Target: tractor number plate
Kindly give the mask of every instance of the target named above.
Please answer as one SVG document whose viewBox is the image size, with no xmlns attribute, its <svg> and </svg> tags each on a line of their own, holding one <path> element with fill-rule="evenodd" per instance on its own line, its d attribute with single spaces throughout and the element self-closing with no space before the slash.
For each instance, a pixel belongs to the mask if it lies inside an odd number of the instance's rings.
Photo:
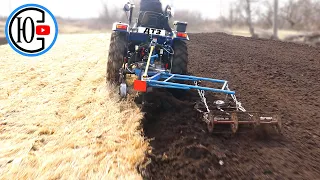
<svg viewBox="0 0 320 180">
<path fill-rule="evenodd" d="M 165 36 L 165 30 L 158 29 L 152 28 L 143 27 L 139 27 L 138 29 L 138 33 L 150 34 L 162 36 Z"/>
</svg>

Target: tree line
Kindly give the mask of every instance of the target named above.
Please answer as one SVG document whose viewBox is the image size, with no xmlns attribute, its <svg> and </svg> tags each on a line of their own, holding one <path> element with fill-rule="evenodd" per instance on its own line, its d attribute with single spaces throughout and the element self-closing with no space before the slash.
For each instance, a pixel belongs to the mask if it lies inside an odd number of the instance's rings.
<svg viewBox="0 0 320 180">
<path fill-rule="evenodd" d="M 254 31 L 253 27 L 258 27 L 267 29 L 272 28 L 274 19 L 274 7 L 273 0 L 239 0 L 236 2 L 229 6 L 228 15 L 223 15 L 217 19 L 204 19 L 199 11 L 187 10 L 176 10 L 174 19 L 176 20 L 188 22 L 188 29 L 202 29 L 205 27 L 212 25 L 218 25 L 223 28 L 236 26 L 240 27 L 249 26 L 249 31 Z M 278 27 L 281 29 L 303 30 L 314 31 L 320 30 L 320 0 L 289 0 L 279 6 L 278 13 Z M 105 3 L 102 13 L 101 11 L 100 19 L 106 24 L 111 24 L 116 21 L 121 21 L 126 22 L 126 14 L 119 8 L 110 7 Z M 139 8 L 139 1 L 135 1 L 134 21 L 137 16 Z"/>
<path fill-rule="evenodd" d="M 304 30 L 308 30 L 313 31 L 320 30 L 320 0 L 289 0 L 284 3 L 282 3 L 278 10 L 278 24 L 279 28 L 283 29 Z M 251 23 L 258 27 L 267 28 L 271 28 L 273 25 L 273 21 L 274 9 L 273 0 L 239 0 L 238 2 L 229 8 L 229 17 L 220 17 L 219 22 L 224 26 L 241 26 L 248 25 L 248 21 L 252 21 Z"/>
</svg>

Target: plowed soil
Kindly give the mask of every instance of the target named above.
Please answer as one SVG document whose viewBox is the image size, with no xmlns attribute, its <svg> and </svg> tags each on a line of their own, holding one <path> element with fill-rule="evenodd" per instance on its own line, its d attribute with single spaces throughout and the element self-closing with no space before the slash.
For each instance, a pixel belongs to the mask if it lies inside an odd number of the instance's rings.
<svg viewBox="0 0 320 180">
<path fill-rule="evenodd" d="M 188 43 L 189 53 L 189 72 L 194 75 L 228 80 L 231 89 L 236 91 L 238 98 L 247 110 L 268 111 L 278 113 L 282 119 L 283 127 L 282 135 L 272 135 L 260 136 L 250 131 L 232 136 L 228 134 L 208 134 L 205 123 L 197 115 L 192 103 L 197 99 L 196 93 L 189 93 L 179 100 L 174 98 L 166 91 L 154 93 L 149 100 L 153 105 L 146 108 L 144 129 L 146 137 L 155 139 L 150 143 L 154 149 L 150 157 L 152 161 L 148 166 L 145 177 L 149 179 L 320 179 L 320 173 L 320 80 L 320 49 L 297 44 L 266 40 L 232 36 L 220 33 L 211 34 L 192 34 Z M 209 101 L 213 97 L 207 97 Z"/>
</svg>

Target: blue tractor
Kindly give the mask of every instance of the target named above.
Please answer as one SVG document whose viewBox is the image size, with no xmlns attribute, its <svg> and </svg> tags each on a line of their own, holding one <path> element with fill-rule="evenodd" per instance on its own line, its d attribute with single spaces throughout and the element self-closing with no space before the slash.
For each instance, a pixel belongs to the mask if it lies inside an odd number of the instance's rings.
<svg viewBox="0 0 320 180">
<path fill-rule="evenodd" d="M 124 87 L 127 74 L 135 74 L 137 69 L 145 72 L 145 75 L 156 71 L 168 72 L 178 74 L 187 74 L 188 52 L 186 42 L 189 38 L 186 32 L 187 22 L 174 22 L 174 30 L 171 32 L 164 28 L 164 24 L 171 18 L 171 9 L 168 5 L 164 14 L 148 11 L 139 12 L 138 18 L 137 18 L 135 23 L 132 23 L 134 4 L 130 3 L 126 3 L 123 10 L 127 13 L 128 23 L 118 22 L 114 23 L 112 28 L 113 32 L 111 36 L 111 40 L 109 50 L 109 54 L 107 66 L 107 82 L 111 82 L 116 83 Z M 120 92 L 121 96 L 125 96 L 127 92 Z M 150 61 L 148 61 L 150 53 L 151 55 Z"/>
<path fill-rule="evenodd" d="M 134 90 L 143 93 L 148 92 L 154 88 L 161 88 L 172 89 L 180 91 L 191 90 L 197 90 L 201 101 L 196 103 L 195 109 L 203 115 L 203 119 L 207 124 L 209 132 L 212 132 L 215 125 L 224 124 L 230 125 L 232 132 L 236 133 L 240 124 L 257 126 L 264 125 L 273 125 L 280 133 L 281 125 L 280 118 L 275 115 L 260 116 L 257 112 L 247 112 L 242 106 L 235 96 L 235 92 L 229 89 L 228 81 L 224 80 L 193 76 L 188 75 L 187 69 L 188 63 L 188 51 L 186 41 L 188 41 L 189 37 L 186 31 L 187 27 L 187 22 L 174 21 L 174 29 L 166 29 L 164 25 L 171 17 L 171 8 L 167 6 L 166 11 L 161 13 L 146 11 L 139 12 L 135 23 L 132 23 L 132 19 L 134 4 L 128 2 L 123 8 L 127 15 L 128 19 L 128 23 L 118 22 L 113 24 L 107 67 L 107 71 L 106 78 L 107 82 L 115 84 L 119 87 L 120 96 L 123 98 L 127 97 L 128 91 L 128 82 L 127 77 L 133 75 L 135 79 L 132 86 Z M 221 100 L 217 100 L 212 104 L 208 103 L 205 96 L 205 92 L 211 92 L 227 95 Z M 204 87 L 199 84 L 203 81 L 216 84 L 218 88 Z"/>
</svg>

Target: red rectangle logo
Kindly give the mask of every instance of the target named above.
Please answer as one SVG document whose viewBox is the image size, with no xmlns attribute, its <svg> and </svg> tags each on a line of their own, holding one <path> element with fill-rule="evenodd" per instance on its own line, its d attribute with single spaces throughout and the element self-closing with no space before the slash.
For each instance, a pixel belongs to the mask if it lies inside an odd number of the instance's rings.
<svg viewBox="0 0 320 180">
<path fill-rule="evenodd" d="M 36 26 L 36 34 L 39 35 L 49 35 L 50 33 L 50 26 L 46 25 L 40 25 Z"/>
</svg>

